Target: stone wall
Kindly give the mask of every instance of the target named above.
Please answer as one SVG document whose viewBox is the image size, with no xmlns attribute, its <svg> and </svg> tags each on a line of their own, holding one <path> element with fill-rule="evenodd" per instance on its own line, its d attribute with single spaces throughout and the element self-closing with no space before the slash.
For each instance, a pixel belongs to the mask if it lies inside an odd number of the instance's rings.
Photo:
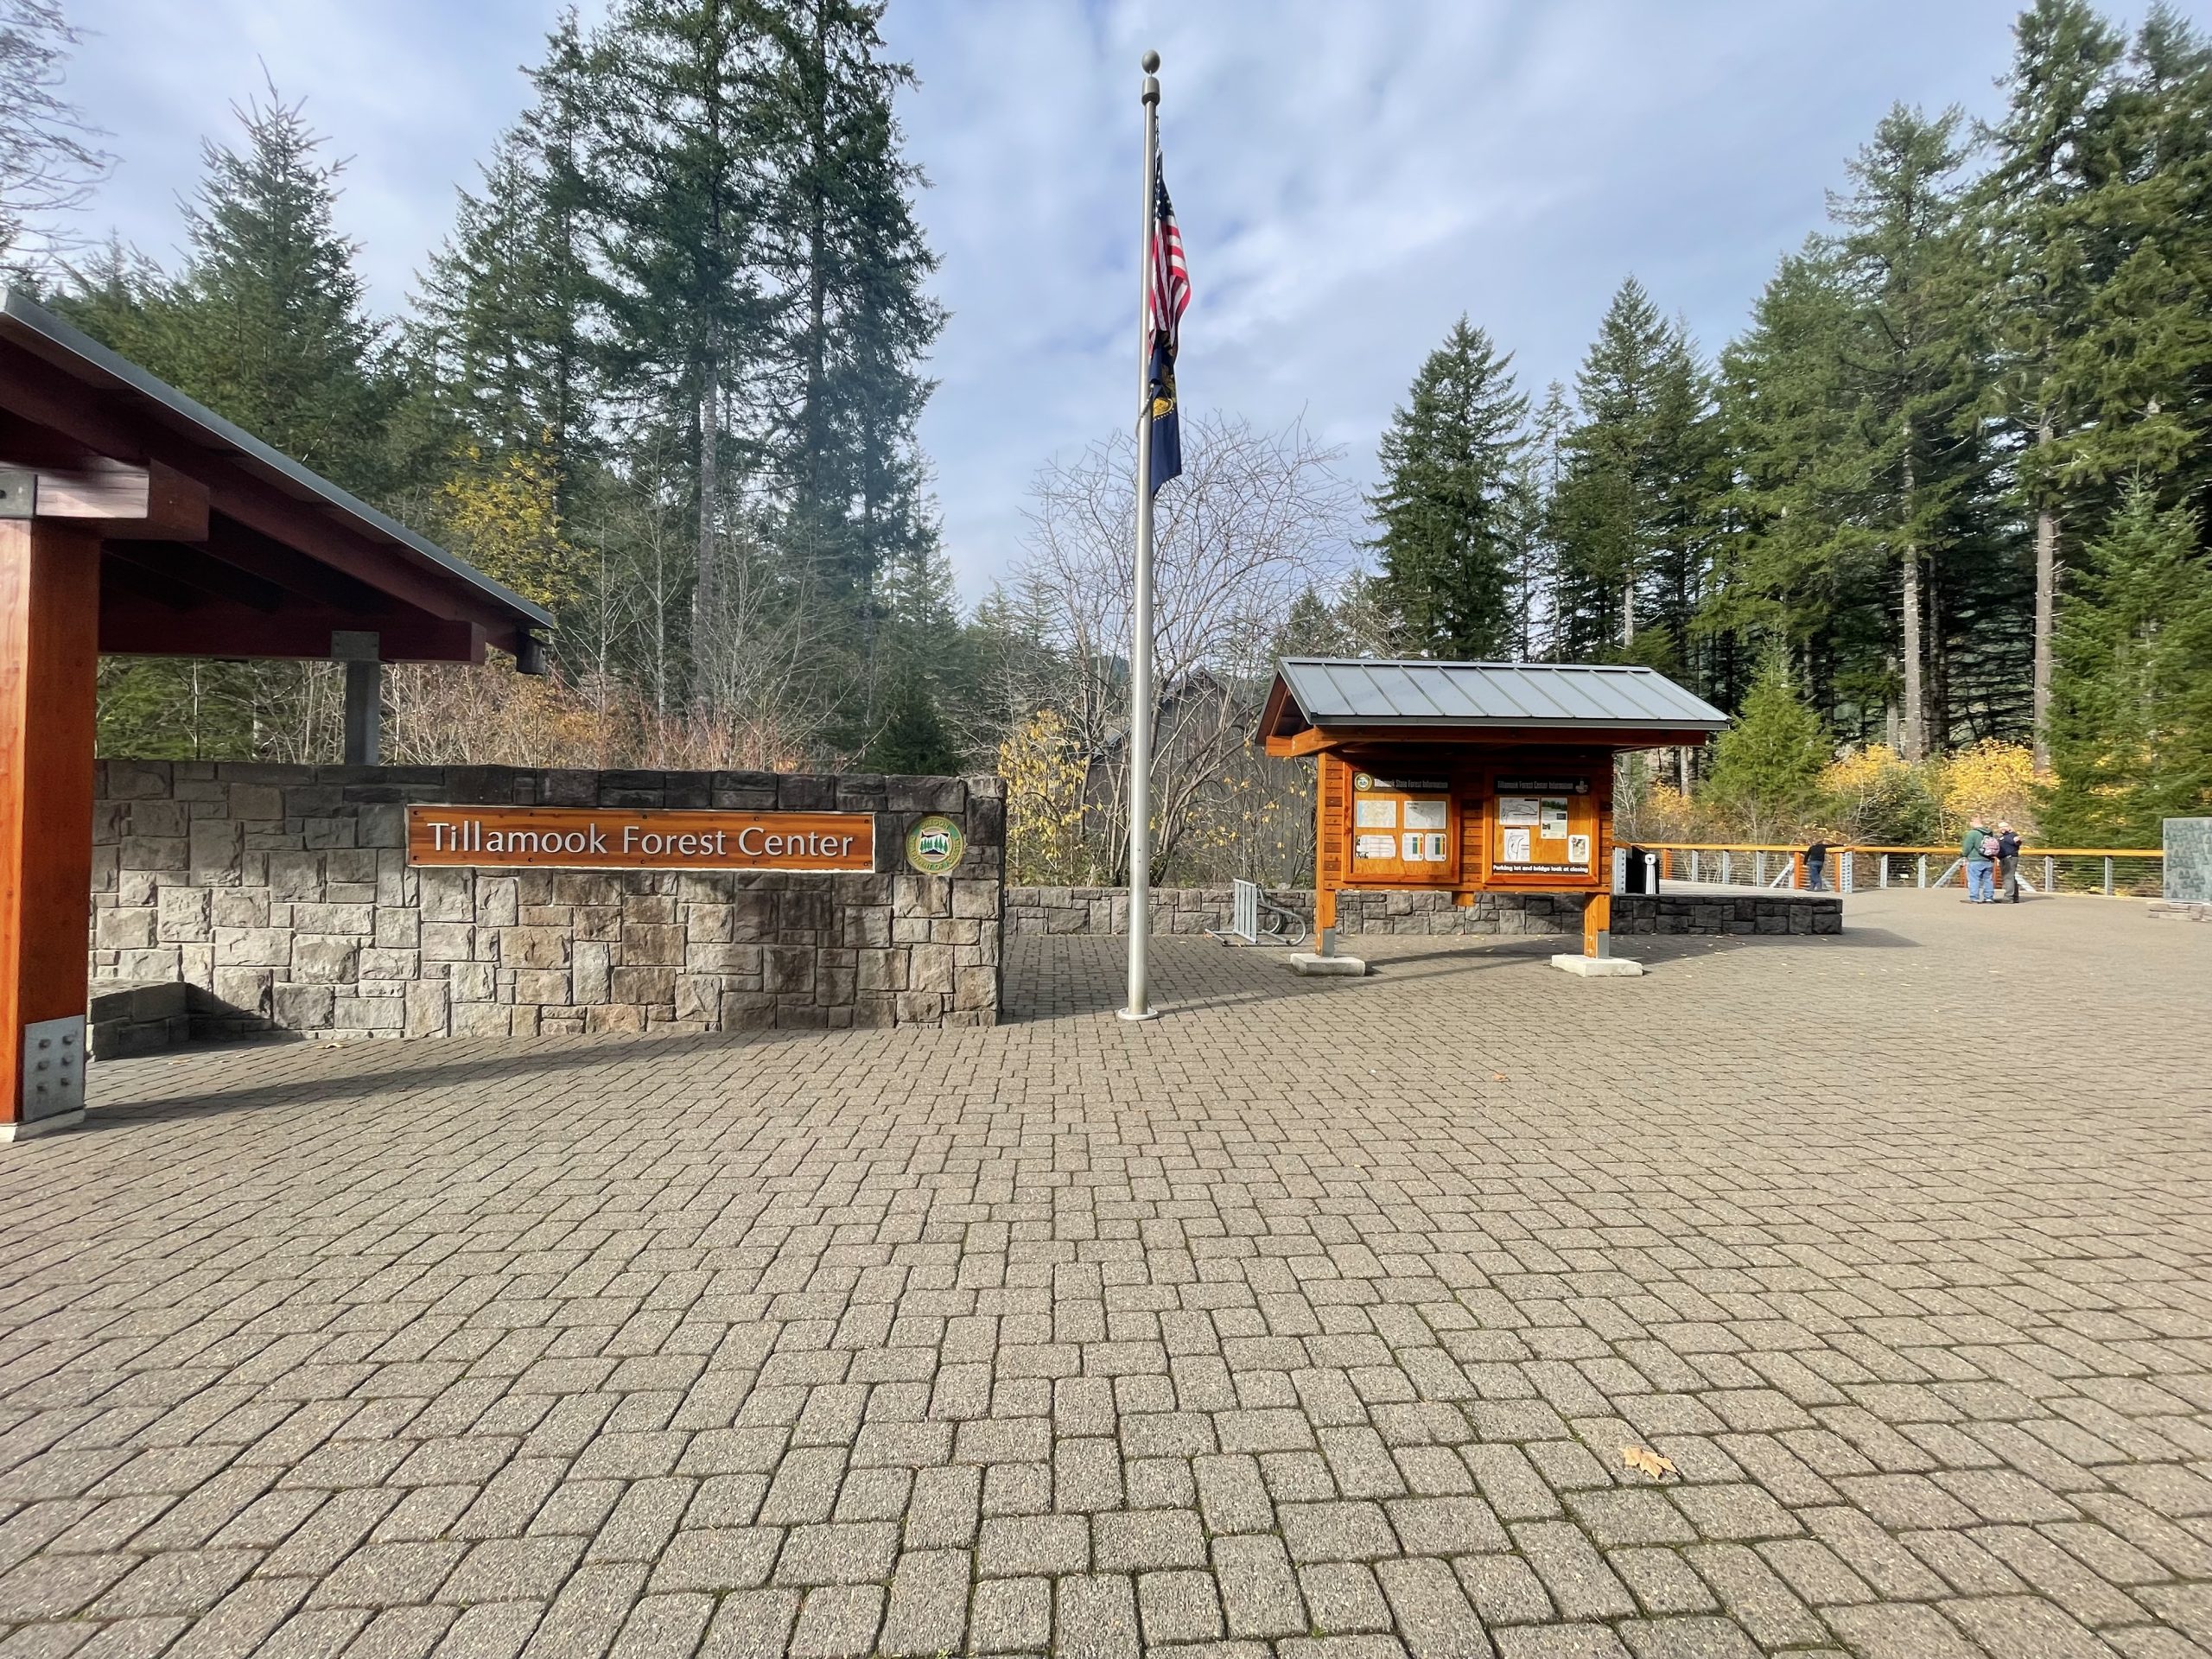
<svg viewBox="0 0 2212 1659">
<path fill-rule="evenodd" d="M 319 1035 L 516 1034 L 994 1023 L 1000 1004 L 1004 789 L 998 779 L 728 772 L 582 772 L 499 768 L 311 767 L 107 760 L 97 771 L 92 963 L 93 990 L 181 982 L 208 994 L 193 1003 L 195 1036 L 279 1028 Z M 878 874 L 825 874 L 412 868 L 405 861 L 403 808 L 408 804 L 867 811 L 877 814 Z M 904 842 L 913 820 L 933 812 L 962 823 L 969 844 L 950 875 L 925 876 L 906 868 Z"/>
<path fill-rule="evenodd" d="M 1580 935 L 1581 901 L 1567 896 L 1496 893 L 1477 894 L 1471 906 L 1455 906 L 1448 892 L 1341 892 L 1338 907 L 1338 936 Z M 1645 896 L 1616 896 L 1612 902 L 1612 934 L 1840 933 L 1841 902 L 1839 896 L 1772 891 L 1718 893 L 1707 888 Z M 1008 934 L 1120 935 L 1127 932 L 1129 899 L 1126 888 L 1016 887 L 1006 889 L 1006 927 Z M 1155 889 L 1152 895 L 1153 931 L 1160 937 L 1227 931 L 1232 899 L 1227 888 Z M 1310 920 L 1314 907 L 1312 891 L 1273 889 L 1266 896 Z"/>
</svg>

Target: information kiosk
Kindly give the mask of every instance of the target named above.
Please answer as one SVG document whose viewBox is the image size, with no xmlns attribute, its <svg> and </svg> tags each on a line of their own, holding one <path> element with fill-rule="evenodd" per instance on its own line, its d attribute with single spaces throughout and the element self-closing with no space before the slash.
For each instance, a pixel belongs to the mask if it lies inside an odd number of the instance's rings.
<svg viewBox="0 0 2212 1659">
<path fill-rule="evenodd" d="M 1612 785 L 1615 757 L 1623 752 L 1700 745 L 1728 724 L 1726 715 L 1650 669 L 1628 666 L 1284 658 L 1262 713 L 1261 734 L 1270 755 L 1317 759 L 1316 915 L 1319 964 L 1335 958 L 1337 895 L 1346 890 L 1448 889 L 1463 906 L 1487 890 L 1584 895 L 1583 962 L 1609 962 Z"/>
</svg>

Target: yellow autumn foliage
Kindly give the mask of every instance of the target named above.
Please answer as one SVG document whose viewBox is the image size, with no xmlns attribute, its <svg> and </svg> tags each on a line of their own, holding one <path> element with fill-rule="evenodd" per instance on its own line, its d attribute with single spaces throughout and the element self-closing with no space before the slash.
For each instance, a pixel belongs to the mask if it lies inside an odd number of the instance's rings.
<svg viewBox="0 0 2212 1659">
<path fill-rule="evenodd" d="M 562 535 L 555 473 L 548 457 L 517 450 L 488 467 L 480 448 L 470 445 L 461 456 L 463 463 L 440 489 L 441 505 L 448 537 L 471 564 L 525 598 L 553 610 L 573 600 L 579 591 L 578 552 Z"/>
<path fill-rule="evenodd" d="M 1946 832 L 1956 836 L 1973 817 L 1979 816 L 1993 825 L 2003 818 L 2025 835 L 2033 833 L 2039 780 L 2034 768 L 2032 752 L 2027 746 L 1986 740 L 1929 761 L 1931 791 L 1939 804 Z"/>
<path fill-rule="evenodd" d="M 999 747 L 997 770 L 1007 784 L 1007 855 L 1008 880 L 1018 886 L 1067 886 L 1084 884 L 1091 874 L 1083 834 L 1087 765 L 1067 721 L 1057 710 L 1040 708 L 1016 727 Z"/>
</svg>

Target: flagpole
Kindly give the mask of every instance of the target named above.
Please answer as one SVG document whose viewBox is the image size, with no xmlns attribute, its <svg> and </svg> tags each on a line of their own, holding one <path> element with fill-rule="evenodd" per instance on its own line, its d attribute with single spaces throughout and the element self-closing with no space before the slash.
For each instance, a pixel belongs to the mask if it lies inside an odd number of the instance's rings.
<svg viewBox="0 0 2212 1659">
<path fill-rule="evenodd" d="M 1151 353 L 1149 246 L 1155 230 L 1160 57 L 1148 49 L 1141 61 L 1145 73 L 1141 96 L 1144 115 L 1142 216 L 1140 245 L 1140 417 L 1136 436 L 1136 534 L 1134 613 L 1130 671 L 1128 1002 L 1119 1017 L 1134 1021 L 1156 1017 L 1148 1001 L 1149 877 L 1149 802 L 1153 738 L 1154 520 L 1150 467 L 1152 410 L 1149 365 Z"/>
</svg>

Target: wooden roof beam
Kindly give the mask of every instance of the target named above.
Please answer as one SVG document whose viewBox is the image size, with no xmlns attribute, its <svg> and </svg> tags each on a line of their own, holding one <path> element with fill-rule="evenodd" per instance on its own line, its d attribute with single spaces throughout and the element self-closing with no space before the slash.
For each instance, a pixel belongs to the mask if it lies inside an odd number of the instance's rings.
<svg viewBox="0 0 2212 1659">
<path fill-rule="evenodd" d="M 93 521 L 104 539 L 151 539 L 188 542 L 204 540 L 208 533 L 209 497 L 207 486 L 158 461 L 137 467 L 94 455 L 68 468 L 41 464 L 0 448 L 0 473 L 27 473 L 32 480 L 32 514 L 41 518 Z"/>
<path fill-rule="evenodd" d="M 288 592 L 282 585 L 251 575 L 241 568 L 187 544 L 174 543 L 126 542 L 108 543 L 105 549 L 108 559 L 118 561 L 135 573 L 148 573 L 165 582 L 181 582 L 204 594 L 240 604 L 265 613 L 274 613 L 284 607 Z"/>
</svg>

